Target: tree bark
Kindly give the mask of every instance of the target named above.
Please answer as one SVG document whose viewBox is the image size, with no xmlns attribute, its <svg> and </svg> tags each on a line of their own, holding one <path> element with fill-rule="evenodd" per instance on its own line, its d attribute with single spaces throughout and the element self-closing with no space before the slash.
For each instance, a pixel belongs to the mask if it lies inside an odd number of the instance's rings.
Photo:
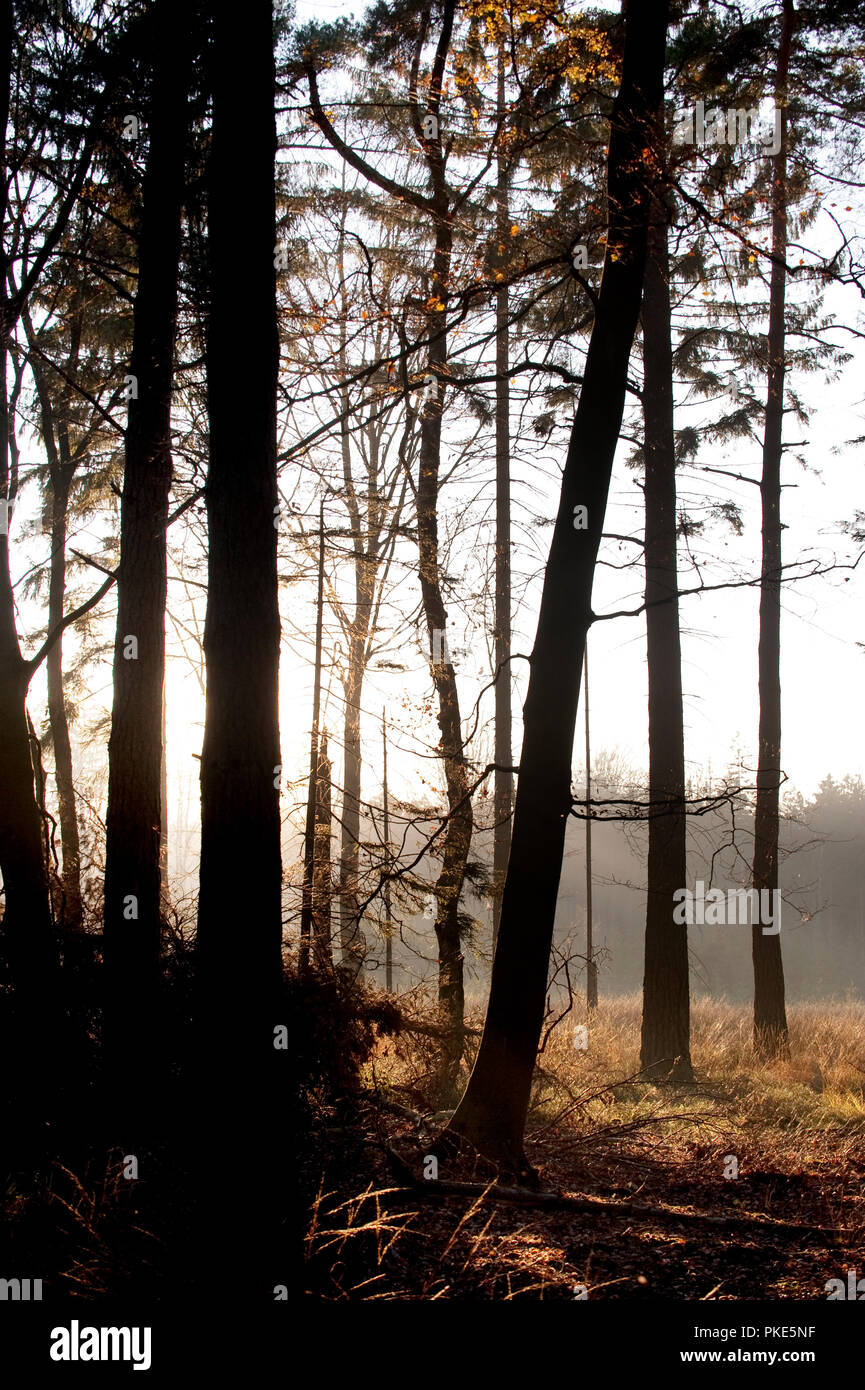
<svg viewBox="0 0 865 1390">
<path fill-rule="evenodd" d="M 787 219 L 787 83 L 795 20 L 793 0 L 782 0 L 783 14 L 774 96 L 781 113 L 780 147 L 772 162 L 772 267 L 770 287 L 767 400 L 765 417 L 761 484 L 762 522 L 762 549 L 758 667 L 760 715 L 753 871 L 754 889 L 778 892 L 779 793 L 781 782 L 781 718 L 780 639 L 782 557 L 781 488 L 782 436 L 784 406 Z M 752 927 L 752 955 L 754 971 L 754 1049 L 759 1057 L 786 1056 L 789 1050 L 780 934 L 765 935 L 759 922 Z"/>
<path fill-rule="evenodd" d="M 495 592 L 494 660 L 495 664 L 495 733 L 493 885 L 493 947 L 497 937 L 510 844 L 514 789 L 512 744 L 511 597 L 510 457 L 509 300 L 507 285 L 503 283 L 496 292 L 496 396 L 495 417 L 496 451 Z M 510 174 L 500 146 L 497 156 L 497 231 L 499 247 L 507 247 L 509 238 L 508 193 Z M 505 82 L 504 51 L 500 46 L 498 56 L 497 91 L 497 115 L 501 140 L 505 114 Z M 503 273 L 505 266 L 504 255 L 500 253 Z"/>
<path fill-rule="evenodd" d="M 213 54 L 213 126 L 208 177 L 208 231 L 210 307 L 206 356 L 210 454 L 206 493 L 209 537 L 208 594 L 204 641 L 207 675 L 206 718 L 201 764 L 202 832 L 197 956 L 202 994 L 220 1010 L 228 998 L 239 1011 L 237 1029 L 254 1014 L 253 1034 L 270 1047 L 270 1020 L 260 1010 L 261 1000 L 281 979 L 281 856 L 280 852 L 278 686 L 280 631 L 277 570 L 276 389 L 279 356 L 275 292 L 275 134 L 272 11 L 269 0 L 252 0 L 239 27 L 227 12 L 215 11 Z M 238 198 L 237 170 L 244 170 L 244 194 Z M 239 68 L 246 74 L 240 95 L 236 79 Z M 246 247 L 241 278 L 237 248 Z"/>
<path fill-rule="evenodd" d="M 449 818 L 443 842 L 441 866 L 434 890 L 437 907 L 435 929 L 439 953 L 438 999 L 449 1031 L 443 1045 L 438 1085 L 439 1099 L 443 1105 L 452 1097 L 463 1049 L 464 983 L 458 907 L 474 827 L 456 676 L 447 648 L 447 614 L 442 595 L 438 543 L 438 484 L 441 453 L 442 400 L 446 381 L 447 345 L 445 322 L 453 227 L 444 212 L 437 225 L 432 297 L 444 307 L 430 316 L 429 370 L 436 384 L 434 397 L 426 402 L 422 412 L 418 485 L 416 497 L 420 585 L 431 650 L 431 670 L 438 702 L 439 750 L 445 772 Z"/>
<path fill-rule="evenodd" d="M 339 884 L 339 920 L 340 964 L 356 976 L 362 969 L 366 946 L 361 924 L 358 891 L 362 756 L 361 733 L 361 703 L 374 601 L 375 559 L 378 543 L 377 478 L 372 467 L 368 481 L 367 537 L 361 534 L 361 514 L 352 479 L 351 454 L 348 415 L 342 422 L 341 443 L 345 496 L 353 534 L 355 602 L 348 638 L 348 658 L 344 698 L 343 744 L 344 758 Z M 345 321 L 343 317 L 340 350 L 340 365 L 343 377 L 347 374 L 345 348 Z M 342 395 L 343 410 L 347 412 L 349 404 L 348 391 L 344 389 Z"/>
<path fill-rule="evenodd" d="M 667 210 L 663 196 L 655 198 L 648 240 L 643 306 L 645 506 L 645 587 L 647 639 L 650 811 L 641 1054 L 641 1067 L 656 1078 L 692 1079 L 689 1033 L 689 971 L 687 926 L 674 923 L 674 892 L 686 886 L 686 845 L 684 739 L 677 564 L 677 503 Z"/>
<path fill-rule="evenodd" d="M 524 713 L 524 737 L 519 771 L 511 847 L 486 1023 L 467 1090 L 447 1128 L 486 1155 L 518 1172 L 526 1170 L 523 1135 L 545 1006 L 549 963 L 566 827 L 571 807 L 571 761 L 586 633 L 591 621 L 591 588 L 623 410 L 629 357 L 641 302 L 651 173 L 646 151 L 652 148 L 662 96 L 667 5 L 627 6 L 622 77 L 612 116 L 607 170 L 608 238 L 602 279 L 545 578 Z M 577 506 L 587 506 L 587 529 L 574 529 Z"/>
<path fill-rule="evenodd" d="M 421 411 L 419 467 L 416 501 L 420 587 L 431 650 L 431 671 L 438 702 L 439 750 L 445 773 L 448 804 L 448 822 L 442 846 L 441 866 L 434 891 L 437 907 L 435 929 L 439 953 L 438 1000 L 447 1025 L 437 1084 L 440 1104 L 445 1105 L 453 1098 L 464 1043 L 464 960 L 460 941 L 459 904 L 473 832 L 473 815 L 456 677 L 447 649 L 447 616 L 441 586 L 438 534 L 438 504 L 443 400 L 447 384 L 448 343 L 447 325 L 453 240 L 453 212 L 445 179 L 442 136 L 438 133 L 427 142 L 427 158 L 433 185 L 432 215 L 435 237 L 427 331 L 429 341 L 428 370 L 432 390 Z M 454 5 L 447 3 L 429 90 L 428 109 L 438 119 L 445 59 L 450 45 Z"/>
<path fill-rule="evenodd" d="M 226 6 L 213 9 L 210 66 L 213 116 L 207 178 L 209 303 L 206 362 L 210 449 L 206 494 L 209 544 L 208 591 L 204 638 L 207 684 L 201 771 L 201 843 L 196 1016 L 200 1081 L 194 1112 L 201 1118 L 196 1143 L 204 1146 L 198 1201 L 201 1278 L 209 1286 L 215 1261 L 244 1271 L 245 1294 L 253 1300 L 271 1296 L 280 1262 L 270 1241 L 289 1197 L 261 1168 L 261 1154 L 287 1151 L 295 1162 L 292 1136 L 281 1128 L 287 1114 L 296 1115 L 292 1049 L 277 1052 L 274 1029 L 293 1024 L 282 1005 L 282 881 L 280 837 L 278 685 L 280 646 L 277 559 L 276 397 L 279 356 L 276 301 L 275 116 L 274 26 L 271 0 L 249 0 L 241 24 Z"/>
<path fill-rule="evenodd" d="M 121 505 L 121 555 L 117 586 L 117 622 L 114 655 L 114 697 L 108 755 L 109 764 L 104 917 L 105 1000 L 104 1039 L 111 1062 L 128 1077 L 121 1091 L 129 1095 L 129 1075 L 134 1077 L 135 1114 L 143 1121 L 146 1108 L 137 1092 L 152 1072 L 158 1010 L 156 1004 L 160 964 L 161 912 L 160 832 L 162 811 L 162 715 L 165 657 L 165 611 L 167 588 L 167 527 L 172 476 L 171 408 L 184 173 L 188 55 L 180 33 L 187 21 L 167 0 L 159 0 L 146 32 L 151 48 L 153 92 L 139 240 L 139 277 L 134 309 L 124 481 Z"/>
</svg>

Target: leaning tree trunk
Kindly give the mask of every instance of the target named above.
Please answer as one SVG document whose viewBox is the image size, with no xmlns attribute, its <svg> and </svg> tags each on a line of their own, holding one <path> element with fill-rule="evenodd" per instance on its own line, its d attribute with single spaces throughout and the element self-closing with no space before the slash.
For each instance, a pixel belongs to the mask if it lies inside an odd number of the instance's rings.
<svg viewBox="0 0 865 1390">
<path fill-rule="evenodd" d="M 672 348 L 667 217 L 665 202 L 660 196 L 654 203 L 648 241 L 643 306 L 645 505 L 645 592 L 647 633 L 650 807 L 641 1060 L 641 1067 L 653 1077 L 692 1080 L 689 1033 L 689 971 L 687 926 L 674 923 L 674 891 L 686 887 L 685 771 L 677 565 L 677 525 Z"/>
<path fill-rule="evenodd" d="M 572 804 L 571 761 L 586 633 L 592 620 L 591 591 L 616 446 L 623 412 L 629 357 L 640 308 L 651 190 L 654 180 L 650 150 L 658 142 L 657 116 L 662 100 L 667 5 L 628 5 L 621 85 L 612 113 L 607 170 L 609 225 L 603 275 L 580 396 L 563 477 L 561 497 L 544 582 L 537 633 L 531 660 L 511 848 L 485 1028 L 468 1087 L 447 1129 L 511 1170 L 524 1172 L 523 1135 L 546 1000 L 547 981 L 566 828 Z M 575 508 L 587 507 L 587 528 L 575 529 Z"/>
<path fill-rule="evenodd" d="M 758 667 L 759 677 L 759 741 L 754 839 L 753 887 L 775 893 L 778 888 L 779 795 L 781 780 L 781 723 L 780 634 L 782 561 L 780 516 L 783 406 L 785 373 L 785 320 L 787 217 L 787 80 L 795 17 L 792 0 L 783 0 L 783 19 L 774 97 L 781 113 L 780 146 L 772 168 L 772 264 L 769 314 L 767 403 L 765 416 L 761 489 L 762 515 L 762 549 Z M 759 921 L 752 927 L 752 953 L 754 972 L 754 1048 L 759 1057 L 785 1056 L 789 1049 L 780 933 L 765 934 Z"/>
<path fill-rule="evenodd" d="M 147 1089 L 154 1062 L 161 924 L 160 832 L 162 811 L 162 712 L 165 654 L 165 611 L 167 587 L 167 528 L 172 477 L 171 408 L 184 173 L 188 57 L 178 35 L 178 11 L 163 0 L 153 11 L 149 33 L 154 81 L 140 231 L 138 287 L 134 306 L 130 390 L 122 503 L 117 619 L 114 655 L 114 696 L 109 752 L 104 924 L 105 985 L 104 1034 L 109 1063 L 126 1078 L 119 1092 L 136 1096 L 129 1115 L 144 1123 L 148 1109 L 138 1091 Z"/>
</svg>

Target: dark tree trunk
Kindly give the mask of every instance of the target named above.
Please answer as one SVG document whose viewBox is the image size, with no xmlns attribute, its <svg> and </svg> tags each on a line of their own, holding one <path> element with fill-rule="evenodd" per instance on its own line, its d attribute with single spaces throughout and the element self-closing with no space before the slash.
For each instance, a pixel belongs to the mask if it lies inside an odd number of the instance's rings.
<svg viewBox="0 0 865 1390">
<path fill-rule="evenodd" d="M 495 616 L 495 738 L 493 891 L 493 945 L 497 936 L 510 844 L 514 786 L 512 767 L 512 676 L 510 664 L 511 626 L 510 430 L 509 327 L 509 298 L 507 286 L 503 284 L 497 291 L 496 312 L 496 395 L 495 418 L 496 445 Z M 497 164 L 497 223 L 498 245 L 507 247 L 509 239 L 508 193 L 509 181 L 507 163 L 499 149 Z M 505 102 L 504 51 L 500 48 L 498 57 L 497 110 L 500 133 L 504 130 Z"/>
<path fill-rule="evenodd" d="M 792 0 L 783 0 L 783 18 L 774 96 L 781 112 L 781 145 L 772 165 L 772 266 L 770 290 L 767 401 L 765 417 L 761 488 L 762 516 L 762 549 L 758 669 L 760 714 L 753 875 L 754 889 L 772 892 L 778 889 L 779 793 L 781 782 L 781 721 L 780 636 L 782 559 L 780 502 L 785 369 L 785 318 L 787 225 L 787 82 L 795 16 Z M 786 1056 L 789 1049 L 780 934 L 765 934 L 759 922 L 752 927 L 752 953 L 754 972 L 754 1047 L 758 1057 Z"/>
<path fill-rule="evenodd" d="M 655 200 L 648 240 L 643 306 L 645 506 L 645 591 L 647 632 L 650 811 L 641 1059 L 641 1068 L 657 1078 L 692 1079 L 689 1032 L 689 971 L 687 926 L 674 923 L 674 892 L 686 886 L 686 847 L 684 739 L 677 567 L 677 524 L 673 382 L 667 215 L 663 199 Z"/>
<path fill-rule="evenodd" d="M 172 475 L 171 407 L 183 193 L 188 57 L 179 30 L 187 20 L 166 0 L 155 6 L 147 32 L 151 48 L 153 90 L 139 241 L 139 277 L 134 309 L 130 371 L 133 395 L 129 402 L 121 518 L 121 555 L 117 586 L 118 601 L 114 661 L 114 696 L 109 752 L 104 925 L 105 965 L 105 1041 L 110 1060 L 125 1076 L 122 1094 L 135 1093 L 134 1113 L 143 1123 L 147 1109 L 137 1091 L 153 1068 L 160 955 L 161 895 L 160 851 L 162 798 L 161 778 L 167 574 L 167 526 Z"/>
<path fill-rule="evenodd" d="M 278 1268 L 269 1241 L 282 1222 L 283 1185 L 268 1181 L 260 1156 L 283 1151 L 282 1118 L 293 1103 L 292 1050 L 276 1051 L 274 1029 L 293 1025 L 280 1003 L 282 952 L 278 691 L 280 640 L 277 565 L 276 395 L 279 354 L 276 308 L 275 83 L 273 14 L 270 0 L 249 0 L 240 24 L 227 6 L 213 8 L 210 58 L 213 100 L 212 134 L 207 181 L 209 307 L 206 352 L 210 453 L 206 492 L 209 543 L 207 604 L 204 639 L 207 677 L 205 729 L 201 763 L 201 850 L 197 958 L 197 1024 L 201 1083 L 196 1106 L 206 1157 L 199 1201 L 201 1278 L 209 1286 L 215 1261 L 243 1271 L 245 1294 L 252 1299 L 270 1297 Z"/>
<path fill-rule="evenodd" d="M 456 678 L 447 648 L 447 615 L 442 594 L 438 537 L 438 502 L 443 400 L 447 384 L 448 345 L 446 332 L 453 242 L 453 212 L 445 179 L 442 135 L 437 132 L 425 145 L 433 188 L 431 212 L 435 231 L 434 255 L 430 289 L 431 310 L 427 317 L 429 383 L 432 390 L 421 411 L 419 468 L 416 504 L 421 595 L 431 648 L 431 670 L 438 702 L 439 746 L 447 786 L 448 822 L 442 846 L 441 866 L 434 891 L 437 905 L 435 928 L 439 954 L 438 997 L 446 1027 L 437 1082 L 439 1103 L 446 1106 L 453 1098 L 464 1042 L 464 977 L 459 918 L 460 900 L 473 831 L 473 816 Z M 455 5 L 446 3 L 426 108 L 438 119 L 445 62 L 451 40 Z"/>
<path fill-rule="evenodd" d="M 201 764 L 202 814 L 198 963 L 203 997 L 221 1006 L 229 998 L 255 1013 L 254 1032 L 269 1046 L 271 1028 L 260 1002 L 281 978 L 281 854 L 280 849 L 278 687 L 280 632 L 277 573 L 276 398 L 278 355 L 275 292 L 275 136 L 272 12 L 269 0 L 252 0 L 239 27 L 227 12 L 215 12 L 213 60 L 214 96 L 210 165 L 208 230 L 210 301 L 207 361 L 210 462 L 206 490 L 209 541 L 208 596 L 204 641 L 207 669 L 206 721 Z M 238 255 L 240 245 L 246 247 L 241 278 Z M 237 177 L 243 169 L 243 197 L 238 194 Z M 238 88 L 237 71 L 244 71 L 244 84 Z"/>
<path fill-rule="evenodd" d="M 624 404 L 628 364 L 642 294 L 651 171 L 644 152 L 658 139 L 653 129 L 662 99 L 667 6 L 628 5 L 622 77 L 612 116 L 608 162 L 609 229 L 602 282 L 563 479 L 561 497 L 545 578 L 524 714 L 524 738 L 519 771 L 511 848 L 485 1028 L 468 1087 L 448 1128 L 487 1155 L 518 1172 L 525 1170 L 523 1135 L 545 1006 L 549 961 L 566 828 L 571 806 L 571 761 L 586 633 L 591 621 L 592 582 Z M 587 529 L 574 529 L 575 507 L 588 507 Z"/>
</svg>

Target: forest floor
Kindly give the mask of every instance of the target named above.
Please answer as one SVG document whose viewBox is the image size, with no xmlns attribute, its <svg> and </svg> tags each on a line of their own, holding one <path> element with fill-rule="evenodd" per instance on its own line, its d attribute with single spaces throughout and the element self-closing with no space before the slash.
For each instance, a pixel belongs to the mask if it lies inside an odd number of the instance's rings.
<svg viewBox="0 0 865 1390">
<path fill-rule="evenodd" d="M 431 1040 L 412 1032 L 381 1040 L 364 1071 L 365 1089 L 350 1114 L 319 1113 L 316 1162 L 320 1169 L 319 1191 L 307 1240 L 307 1288 L 313 1297 L 332 1299 L 672 1298 L 677 1300 L 826 1299 L 826 1282 L 858 1267 L 865 1276 L 865 1006 L 851 1001 L 790 1007 L 791 1060 L 757 1065 L 750 1050 L 750 1010 L 716 1001 L 697 1001 L 693 1010 L 692 1054 L 697 1080 L 693 1085 L 651 1085 L 639 1078 L 639 998 L 604 1000 L 591 1021 L 571 1012 L 551 1033 L 542 1052 L 527 1132 L 527 1156 L 539 1172 L 541 1194 L 499 1191 L 492 1176 L 444 1166 L 437 1180 L 424 1177 L 424 1159 L 446 1115 L 427 1110 L 434 1051 Z M 466 1192 L 448 1192 L 452 1179 L 469 1179 Z M 587 1047 L 577 1046 L 580 1023 L 588 1026 Z"/>
</svg>

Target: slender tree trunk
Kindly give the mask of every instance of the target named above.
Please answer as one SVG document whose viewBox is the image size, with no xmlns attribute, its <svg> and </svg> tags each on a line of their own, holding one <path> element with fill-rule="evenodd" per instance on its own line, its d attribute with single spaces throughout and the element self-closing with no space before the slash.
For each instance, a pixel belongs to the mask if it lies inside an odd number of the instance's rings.
<svg viewBox="0 0 865 1390">
<path fill-rule="evenodd" d="M 366 639 L 353 631 L 349 639 L 348 666 L 345 693 L 343 732 L 344 758 L 339 889 L 339 919 L 340 963 L 355 976 L 362 968 L 365 942 L 359 919 L 359 900 L 357 890 L 361 825 L 360 808 L 362 759 L 360 705 L 364 671 Z"/>
<path fill-rule="evenodd" d="M 497 937 L 510 844 L 514 785 L 512 767 L 512 676 L 510 664 L 511 632 L 510 428 L 509 329 L 509 298 L 507 285 L 503 283 L 497 291 L 496 306 L 496 405 L 495 410 L 496 458 L 495 616 L 495 733 L 493 899 L 493 945 Z M 497 156 L 497 233 L 499 246 L 506 247 L 509 241 L 508 168 L 500 145 Z M 498 57 L 497 104 L 500 138 L 504 128 L 505 104 L 505 77 L 504 52 L 500 46 Z M 501 252 L 503 272 L 506 263 Z"/>
<path fill-rule="evenodd" d="M 305 831 L 299 959 L 301 973 L 308 969 L 313 935 L 316 809 L 318 783 L 320 698 L 321 686 L 324 586 L 324 506 L 320 505 L 314 668 L 313 707 L 310 741 L 310 757 Z"/>
<path fill-rule="evenodd" d="M 674 922 L 674 892 L 686 886 L 686 846 L 684 741 L 677 563 L 677 523 L 673 380 L 667 215 L 665 203 L 659 196 L 654 202 L 648 240 L 643 307 L 645 506 L 645 589 L 647 641 L 650 809 L 641 1057 L 641 1068 L 656 1078 L 692 1079 L 689 1033 L 689 971 L 687 925 Z"/>
<path fill-rule="evenodd" d="M 640 308 L 652 172 L 645 151 L 655 146 L 663 86 L 667 5 L 627 5 L 622 81 L 612 114 L 607 173 L 609 224 L 603 276 L 563 481 L 561 498 L 546 570 L 524 714 L 524 736 L 517 789 L 511 848 L 487 1016 L 478 1055 L 464 1096 L 447 1129 L 516 1172 L 526 1172 L 523 1135 L 544 1010 L 566 826 L 571 808 L 571 762 L 586 634 L 591 621 L 592 583 L 624 404 L 629 356 Z M 587 507 L 587 529 L 575 529 L 575 507 Z"/>
<path fill-rule="evenodd" d="M 385 881 L 383 892 L 383 899 L 385 915 L 385 971 L 387 992 L 392 992 L 393 984 L 392 966 L 393 962 L 392 936 L 391 899 L 390 878 Z M 387 738 L 384 708 L 382 714 L 383 800 L 383 829 L 386 860 L 390 868 L 389 811 L 389 801 L 387 763 Z"/>
<path fill-rule="evenodd" d="M 332 766 L 328 754 L 327 730 L 322 733 L 318 756 L 316 782 L 314 854 L 312 895 L 313 931 L 317 963 L 320 969 L 332 968 L 331 905 L 333 893 L 331 875 L 331 784 Z"/>
<path fill-rule="evenodd" d="M 343 735 L 344 760 L 339 884 L 339 919 L 340 963 L 355 976 L 362 970 L 365 951 L 365 940 L 359 918 L 360 910 L 357 888 L 359 867 L 362 751 L 361 738 L 361 698 L 366 665 L 369 633 L 373 610 L 375 573 L 373 556 L 378 537 L 370 509 L 370 524 L 366 542 L 361 532 L 361 518 L 352 483 L 349 427 L 347 418 L 343 421 L 341 438 L 343 473 L 353 535 L 355 606 L 348 641 L 348 665 L 346 678 Z M 343 320 L 341 347 L 341 372 L 346 375 L 345 324 Z M 374 478 L 369 479 L 369 509 L 374 506 Z M 349 401 L 347 389 L 342 396 L 344 410 L 348 410 Z"/>
<path fill-rule="evenodd" d="M 161 731 L 160 788 L 160 840 L 159 853 L 160 875 L 160 890 L 163 913 L 170 907 L 170 893 L 168 867 L 169 844 L 168 839 L 168 792 L 167 759 L 166 708 L 165 682 L 163 681 Z"/>
<path fill-rule="evenodd" d="M 167 579 L 167 527 L 172 476 L 171 407 L 184 172 L 188 57 L 178 31 L 178 10 L 165 0 L 153 9 L 149 30 L 154 82 L 139 243 L 139 280 L 134 309 L 125 467 L 121 511 L 121 556 L 117 587 L 117 622 L 114 656 L 114 696 L 109 753 L 104 926 L 105 966 L 104 1037 L 110 1060 L 126 1079 L 117 1094 L 135 1097 L 131 1112 L 143 1124 L 148 1108 L 138 1090 L 153 1073 L 161 933 L 160 859 L 162 727 Z"/>
<path fill-rule="evenodd" d="M 459 918 L 460 898 L 472 836 L 473 816 L 456 678 L 447 647 L 447 615 L 442 595 L 438 541 L 438 499 L 441 450 L 442 401 L 446 382 L 447 348 L 445 322 L 452 241 L 451 222 L 443 212 L 438 224 L 431 298 L 444 307 L 430 315 L 429 371 L 435 386 L 422 411 L 418 486 L 416 500 L 421 594 L 431 647 L 431 670 L 438 700 L 439 751 L 445 771 L 449 819 L 443 842 L 441 867 L 434 891 L 437 905 L 435 928 L 439 952 L 438 1000 L 446 1019 L 447 1037 L 443 1044 L 438 1087 L 441 1104 L 451 1099 L 463 1050 L 464 984 Z"/>
<path fill-rule="evenodd" d="M 63 679 L 62 636 L 53 644 L 46 657 L 47 695 L 55 771 L 62 852 L 62 908 L 58 915 L 65 931 L 81 930 L 83 913 L 80 872 L 80 841 L 77 817 L 71 744 Z M 69 499 L 76 466 L 71 456 L 66 421 L 55 414 L 46 368 L 34 352 L 29 360 L 39 404 L 41 433 L 48 461 L 50 493 L 50 536 L 51 550 L 49 571 L 48 630 L 52 630 L 63 618 L 66 588 L 66 545 Z M 73 371 L 77 360 L 81 324 L 77 322 L 67 366 L 69 374 Z M 28 342 L 32 347 L 36 341 L 29 313 L 24 309 L 23 320 Z M 61 414 L 68 404 L 68 386 L 61 384 Z"/>
<path fill-rule="evenodd" d="M 58 810 L 62 851 L 63 926 L 68 932 L 81 930 L 83 913 L 80 868 L 80 843 L 76 806 L 71 742 L 63 680 L 62 637 L 53 644 L 46 658 L 47 693 L 58 801 Z M 52 489 L 52 519 L 48 617 L 49 630 L 63 619 L 66 579 L 65 549 L 69 486 L 65 478 L 58 477 Z"/>
<path fill-rule="evenodd" d="M 759 741 L 753 872 L 753 886 L 759 891 L 778 892 L 779 792 L 781 781 L 781 719 L 780 640 L 782 556 L 780 504 L 785 368 L 785 318 L 787 227 L 787 82 L 795 16 L 792 0 L 783 0 L 783 19 L 774 97 L 781 112 L 780 148 L 772 163 L 772 253 L 768 345 L 768 379 L 761 488 L 762 516 L 762 548 L 759 653 Z M 789 1050 L 780 934 L 765 934 L 759 922 L 752 927 L 752 953 L 754 972 L 754 1047 L 758 1057 L 785 1056 Z"/>
</svg>

